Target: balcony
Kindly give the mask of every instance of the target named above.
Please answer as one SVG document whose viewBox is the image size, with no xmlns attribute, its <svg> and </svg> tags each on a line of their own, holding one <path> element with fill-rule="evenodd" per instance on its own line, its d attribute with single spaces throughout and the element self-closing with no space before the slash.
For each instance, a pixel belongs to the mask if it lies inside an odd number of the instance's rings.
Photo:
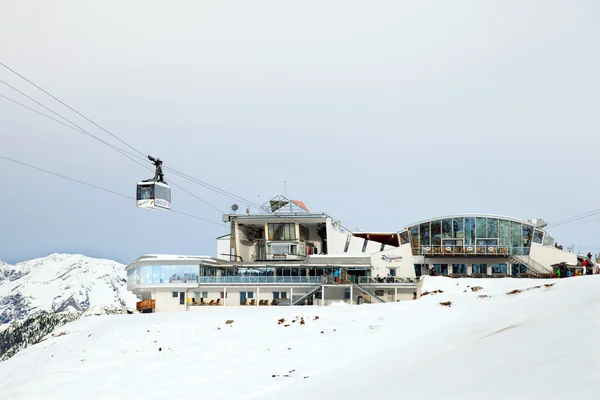
<svg viewBox="0 0 600 400">
<path fill-rule="evenodd" d="M 462 246 L 423 246 L 415 248 L 413 246 L 413 255 L 433 256 L 432 257 L 438 256 L 467 255 L 471 256 L 474 255 L 478 256 L 491 255 L 498 256 L 521 255 L 529 255 L 530 247 L 517 247 L 490 245 L 466 245 Z"/>
<path fill-rule="evenodd" d="M 200 276 L 198 280 L 200 284 L 292 284 L 313 285 L 321 283 L 321 277 L 313 276 L 305 277 L 307 276 L 220 276 L 222 277 L 214 276 Z"/>
<path fill-rule="evenodd" d="M 151 299 L 147 300 L 143 300 L 136 303 L 136 308 L 138 311 L 145 310 L 154 309 L 155 307 L 155 301 L 154 299 Z"/>
</svg>

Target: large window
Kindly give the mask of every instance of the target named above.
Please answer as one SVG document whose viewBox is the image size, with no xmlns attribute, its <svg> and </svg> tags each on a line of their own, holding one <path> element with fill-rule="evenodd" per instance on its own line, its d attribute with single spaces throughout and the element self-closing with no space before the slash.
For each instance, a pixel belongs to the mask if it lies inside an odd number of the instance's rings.
<svg viewBox="0 0 600 400">
<path fill-rule="evenodd" d="M 507 264 L 492 264 L 492 274 L 507 274 Z"/>
<path fill-rule="evenodd" d="M 155 184 L 155 198 L 158 199 L 162 199 L 167 201 L 171 204 L 171 192 L 170 188 L 167 188 L 157 184 L 156 186 Z"/>
<path fill-rule="evenodd" d="M 467 246 L 471 246 L 475 245 L 475 218 L 470 217 L 466 217 L 464 222 L 465 228 L 465 243 Z"/>
<path fill-rule="evenodd" d="M 534 231 L 533 238 L 533 242 L 535 243 L 542 244 L 543 242 L 543 240 L 544 232 L 540 230 L 536 229 Z"/>
<path fill-rule="evenodd" d="M 422 265 L 420 264 L 415 264 L 414 267 L 416 277 L 420 277 L 422 274 Z"/>
<path fill-rule="evenodd" d="M 403 245 L 409 243 L 409 238 L 408 231 L 404 231 L 399 234 L 400 242 L 400 244 Z"/>
<path fill-rule="evenodd" d="M 466 264 L 452 264 L 452 273 L 455 274 L 466 275 L 467 273 L 467 271 Z"/>
<path fill-rule="evenodd" d="M 269 243 L 267 246 L 268 254 L 279 255 L 298 255 L 298 249 L 296 244 L 284 243 Z"/>
<path fill-rule="evenodd" d="M 269 240 L 281 241 L 286 240 L 296 240 L 295 223 L 272 223 L 268 224 L 269 232 Z"/>
<path fill-rule="evenodd" d="M 420 225 L 420 242 L 421 246 L 429 246 L 431 245 L 430 236 L 430 225 L 429 223 L 425 223 Z"/>
<path fill-rule="evenodd" d="M 510 247 L 511 243 L 510 236 L 510 221 L 504 220 L 500 220 L 499 223 L 499 237 L 500 243 L 499 241 L 500 246 L 505 248 Z"/>
<path fill-rule="evenodd" d="M 306 227 L 302 225 L 299 225 L 300 239 L 303 240 L 309 240 L 309 228 Z"/>
<path fill-rule="evenodd" d="M 434 269 L 436 272 L 437 273 L 443 275 L 448 275 L 448 264 L 433 264 Z"/>
<path fill-rule="evenodd" d="M 442 220 L 442 237 L 445 239 L 449 239 L 453 238 L 453 228 L 452 230 L 453 225 L 452 220 L 453 219 L 450 218 Z"/>
<path fill-rule="evenodd" d="M 153 199 L 154 197 L 154 185 L 141 185 L 137 187 L 137 200 L 146 200 Z"/>
<path fill-rule="evenodd" d="M 465 237 L 464 225 L 463 218 L 454 218 L 453 221 L 453 232 L 454 238 L 456 238 L 460 239 Z"/>
<path fill-rule="evenodd" d="M 476 234 L 477 238 L 485 238 L 487 237 L 486 228 L 486 218 L 484 217 L 477 217 L 476 220 Z"/>
<path fill-rule="evenodd" d="M 198 273 L 199 267 L 196 265 L 149 265 L 145 266 L 138 266 L 135 270 L 135 274 L 137 277 L 137 283 L 142 284 L 155 284 L 178 283 L 194 283 L 198 281 Z"/>
<path fill-rule="evenodd" d="M 410 229 L 410 236 L 411 246 L 414 250 L 419 248 L 419 226 L 415 226 Z"/>
<path fill-rule="evenodd" d="M 441 220 L 436 220 L 431 222 L 431 229 L 432 245 L 435 246 L 441 246 Z"/>
<path fill-rule="evenodd" d="M 521 240 L 522 234 L 522 228 L 520 223 L 512 222 L 511 223 L 511 241 L 513 248 L 513 254 L 518 255 L 522 255 L 522 251 L 521 247 L 522 239 Z"/>
<path fill-rule="evenodd" d="M 487 264 L 473 264 L 472 267 L 472 274 L 480 274 L 487 275 Z"/>
<path fill-rule="evenodd" d="M 522 227 L 522 234 L 523 238 L 522 241 L 523 247 L 530 247 L 532 239 L 533 231 L 533 227 L 528 225 L 523 224 Z"/>
<path fill-rule="evenodd" d="M 498 238 L 498 219 L 494 218 L 487 218 L 487 238 Z"/>
</svg>

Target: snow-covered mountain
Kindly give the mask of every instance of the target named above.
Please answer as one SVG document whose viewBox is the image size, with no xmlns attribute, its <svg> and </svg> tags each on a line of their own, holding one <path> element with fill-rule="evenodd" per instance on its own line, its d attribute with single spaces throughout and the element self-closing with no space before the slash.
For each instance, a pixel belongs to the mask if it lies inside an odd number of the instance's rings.
<svg viewBox="0 0 600 400">
<path fill-rule="evenodd" d="M 44 312 L 84 311 L 93 306 L 115 306 L 135 307 L 136 297 L 126 289 L 126 276 L 124 265 L 110 260 L 90 258 L 82 255 L 52 254 L 52 255 L 12 265 L 0 262 L 0 326 L 8 323 Z"/>
</svg>

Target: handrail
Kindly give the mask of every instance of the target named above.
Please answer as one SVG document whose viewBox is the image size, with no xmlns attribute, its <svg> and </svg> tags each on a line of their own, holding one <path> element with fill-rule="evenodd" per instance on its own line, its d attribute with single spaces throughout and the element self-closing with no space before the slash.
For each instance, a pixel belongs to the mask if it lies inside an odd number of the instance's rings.
<svg viewBox="0 0 600 400">
<path fill-rule="evenodd" d="M 384 284 L 415 284 L 418 282 L 418 278 L 412 278 L 390 277 L 379 277 L 381 278 L 373 277 L 358 277 L 358 284 L 369 284 L 373 285 Z"/>
<path fill-rule="evenodd" d="M 414 254 L 428 256 L 457 255 L 493 255 L 508 256 L 512 255 L 527 256 L 529 255 L 530 247 L 517 247 L 502 245 L 479 245 L 437 245 L 414 247 L 412 249 Z"/>
<path fill-rule="evenodd" d="M 314 284 L 321 283 L 321 277 L 309 276 L 311 277 L 301 276 L 223 276 L 219 277 L 215 276 L 200 276 L 198 279 L 198 283 L 213 284 L 259 284 L 263 283 L 280 284 Z"/>
<path fill-rule="evenodd" d="M 353 287 L 359 291 L 360 291 L 366 294 L 382 303 L 383 303 L 387 302 L 381 298 L 374 293 L 375 288 L 370 288 L 373 292 L 370 291 L 365 287 L 358 284 L 354 284 Z M 352 297 L 358 297 L 358 294 L 354 294 L 356 295 Z"/>
</svg>

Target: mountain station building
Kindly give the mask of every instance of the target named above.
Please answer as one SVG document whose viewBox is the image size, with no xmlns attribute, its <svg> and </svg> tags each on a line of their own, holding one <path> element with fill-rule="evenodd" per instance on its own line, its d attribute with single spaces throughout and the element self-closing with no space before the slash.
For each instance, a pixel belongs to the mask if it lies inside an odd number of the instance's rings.
<svg viewBox="0 0 600 400">
<path fill-rule="evenodd" d="M 549 277 L 557 265 L 563 263 L 576 268 L 583 260 L 581 256 L 558 248 L 554 240 L 545 230 L 547 223 L 539 218 L 529 220 L 485 214 L 463 214 L 430 219 L 411 224 L 396 232 L 352 232 L 328 214 L 310 212 L 303 202 L 279 196 L 262 206 L 256 214 L 225 214 L 222 220 L 230 224 L 230 233 L 217 238 L 217 256 L 142 255 L 126 267 L 128 289 L 141 297 L 138 307 L 141 312 L 197 311 L 206 306 L 257 306 L 327 305 L 337 302 L 356 304 L 410 300 L 420 297 L 420 276 L 430 274 L 458 277 Z"/>
</svg>

